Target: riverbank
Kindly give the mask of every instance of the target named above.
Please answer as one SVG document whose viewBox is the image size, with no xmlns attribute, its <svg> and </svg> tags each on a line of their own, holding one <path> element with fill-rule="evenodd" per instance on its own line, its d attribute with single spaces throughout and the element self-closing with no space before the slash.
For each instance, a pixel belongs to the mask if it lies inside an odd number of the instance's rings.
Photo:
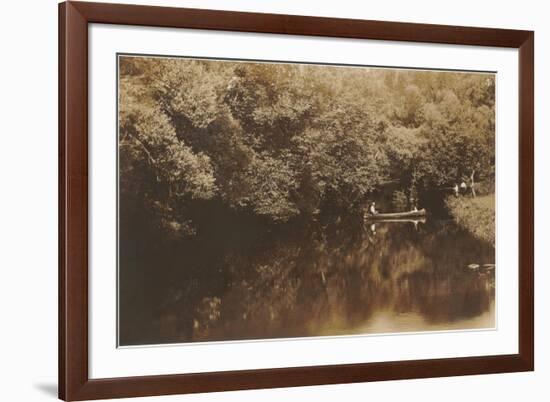
<svg viewBox="0 0 550 402">
<path fill-rule="evenodd" d="M 475 198 L 465 197 L 450 197 L 446 200 L 446 204 L 451 214 L 457 223 L 469 231 L 478 238 L 485 240 L 495 245 L 495 194 L 488 194 L 490 195 L 480 196 Z"/>
</svg>

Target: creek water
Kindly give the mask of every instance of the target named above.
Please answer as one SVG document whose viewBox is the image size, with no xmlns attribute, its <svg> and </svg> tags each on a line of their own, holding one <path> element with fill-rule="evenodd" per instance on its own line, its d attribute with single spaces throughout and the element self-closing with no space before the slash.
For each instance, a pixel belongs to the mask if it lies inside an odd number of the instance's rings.
<svg viewBox="0 0 550 402">
<path fill-rule="evenodd" d="M 120 345 L 131 345 L 363 334 L 490 328 L 495 326 L 495 251 L 493 245 L 479 240 L 447 218 L 428 217 L 425 221 L 381 222 L 374 224 L 355 218 L 344 218 L 336 216 L 307 223 L 291 223 L 277 226 L 219 222 L 191 237 L 165 242 L 128 234 L 121 244 L 119 303 Z"/>
</svg>

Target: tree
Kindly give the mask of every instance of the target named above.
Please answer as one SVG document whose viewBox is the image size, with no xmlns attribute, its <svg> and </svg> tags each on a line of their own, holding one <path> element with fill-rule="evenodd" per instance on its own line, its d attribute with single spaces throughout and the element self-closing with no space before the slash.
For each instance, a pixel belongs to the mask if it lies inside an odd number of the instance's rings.
<svg viewBox="0 0 550 402">
<path fill-rule="evenodd" d="M 494 75 L 482 74 L 339 67 L 287 64 L 234 62 L 160 58 L 121 57 L 120 62 L 120 188 L 129 204 L 157 211 L 158 221 L 191 233 L 194 224 L 190 204 L 215 202 L 237 212 L 256 216 L 271 222 L 285 222 L 300 215 L 308 217 L 323 211 L 349 212 L 359 209 L 372 192 L 388 181 L 396 181 L 410 198 L 420 189 L 450 185 L 473 175 L 476 182 L 494 176 L 494 122 L 495 116 Z"/>
</svg>

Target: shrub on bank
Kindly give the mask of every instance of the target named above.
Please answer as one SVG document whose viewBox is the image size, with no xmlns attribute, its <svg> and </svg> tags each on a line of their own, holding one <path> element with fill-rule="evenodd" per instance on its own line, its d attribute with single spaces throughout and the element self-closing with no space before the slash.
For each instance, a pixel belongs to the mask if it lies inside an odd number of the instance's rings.
<svg viewBox="0 0 550 402">
<path fill-rule="evenodd" d="M 492 194 L 474 198 L 470 197 L 450 197 L 446 200 L 446 204 L 451 214 L 457 223 L 477 237 L 481 239 L 489 242 L 495 245 L 495 195 Z"/>
</svg>

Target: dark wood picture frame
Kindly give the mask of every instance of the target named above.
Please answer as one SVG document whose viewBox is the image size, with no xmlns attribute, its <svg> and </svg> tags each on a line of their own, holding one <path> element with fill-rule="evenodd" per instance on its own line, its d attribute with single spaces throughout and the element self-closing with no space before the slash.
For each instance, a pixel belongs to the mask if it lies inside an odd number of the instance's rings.
<svg viewBox="0 0 550 402">
<path fill-rule="evenodd" d="M 311 17 L 97 3 L 67 2 L 59 5 L 59 398 L 66 400 L 79 400 L 282 387 L 510 372 L 534 370 L 534 93 L 534 32 L 527 31 Z M 505 355 L 321 366 L 101 379 L 90 379 L 88 372 L 88 28 L 90 23 L 183 28 L 401 41 L 519 48 L 519 262 L 519 354 Z"/>
</svg>

